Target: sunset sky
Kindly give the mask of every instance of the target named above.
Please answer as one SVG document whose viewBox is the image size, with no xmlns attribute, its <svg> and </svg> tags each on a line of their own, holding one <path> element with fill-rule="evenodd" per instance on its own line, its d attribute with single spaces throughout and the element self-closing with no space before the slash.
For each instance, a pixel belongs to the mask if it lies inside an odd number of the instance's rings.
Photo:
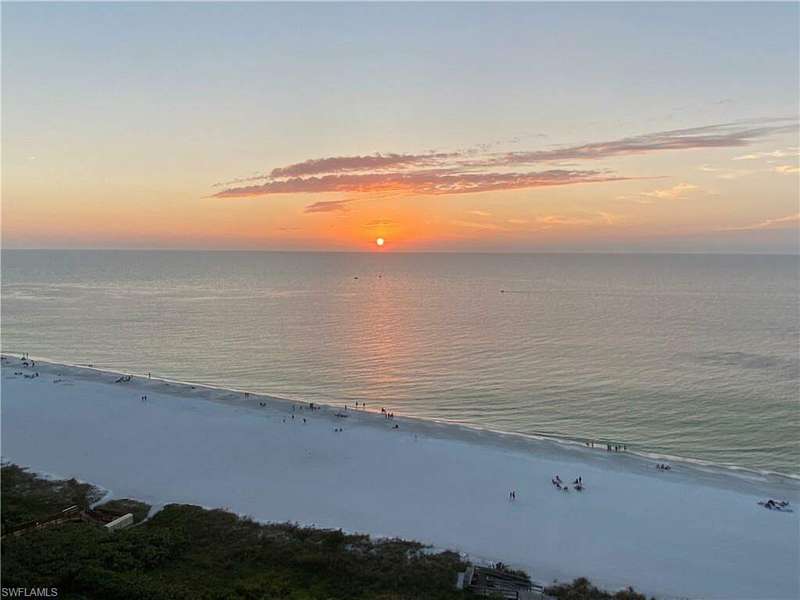
<svg viewBox="0 0 800 600">
<path fill-rule="evenodd" d="M 2 231 L 4 248 L 175 248 L 382 251 L 652 251 L 797 253 L 798 247 L 800 161 L 798 136 L 799 4 L 293 4 L 4 4 L 3 8 Z"/>
</svg>

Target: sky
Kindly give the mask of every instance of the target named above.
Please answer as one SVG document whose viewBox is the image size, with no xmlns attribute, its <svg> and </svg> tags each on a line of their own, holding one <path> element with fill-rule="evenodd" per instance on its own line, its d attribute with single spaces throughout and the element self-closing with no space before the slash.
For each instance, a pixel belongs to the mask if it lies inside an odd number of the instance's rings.
<svg viewBox="0 0 800 600">
<path fill-rule="evenodd" d="M 796 3 L 512 3 L 506 4 L 2 3 L 2 248 L 139 248 L 369 251 L 594 252 L 715 252 L 798 253 L 800 180 L 798 113 L 800 106 L 800 6 Z"/>
</svg>

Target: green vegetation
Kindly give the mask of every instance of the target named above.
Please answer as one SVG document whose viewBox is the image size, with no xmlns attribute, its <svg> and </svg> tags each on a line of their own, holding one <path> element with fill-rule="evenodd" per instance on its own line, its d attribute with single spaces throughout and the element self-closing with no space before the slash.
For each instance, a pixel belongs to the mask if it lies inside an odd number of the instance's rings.
<svg viewBox="0 0 800 600">
<path fill-rule="evenodd" d="M 560 600 L 647 600 L 645 596 L 630 588 L 613 594 L 599 589 L 594 586 L 586 578 L 578 578 L 571 583 L 559 584 L 545 589 L 545 593 Z"/>
<path fill-rule="evenodd" d="M 72 505 L 77 505 L 83 509 L 102 498 L 102 494 L 97 488 L 85 483 L 81 483 L 74 479 L 53 481 L 39 478 L 14 464 L 3 464 L 0 479 L 0 484 L 2 491 L 2 510 L 0 521 L 3 533 L 30 521 L 56 513 Z"/>
</svg>

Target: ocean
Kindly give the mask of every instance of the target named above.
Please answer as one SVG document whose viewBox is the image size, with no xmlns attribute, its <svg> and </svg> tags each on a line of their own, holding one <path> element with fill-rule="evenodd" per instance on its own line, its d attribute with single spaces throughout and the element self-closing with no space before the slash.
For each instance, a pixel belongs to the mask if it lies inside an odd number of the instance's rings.
<svg viewBox="0 0 800 600">
<path fill-rule="evenodd" d="M 701 255 L 449 254 L 3 250 L 2 257 L 2 350 L 57 361 L 275 395 L 305 401 L 338 405 L 366 402 L 369 408 L 510 433 L 625 445 L 631 451 L 800 476 L 800 260 L 795 256 Z"/>
</svg>

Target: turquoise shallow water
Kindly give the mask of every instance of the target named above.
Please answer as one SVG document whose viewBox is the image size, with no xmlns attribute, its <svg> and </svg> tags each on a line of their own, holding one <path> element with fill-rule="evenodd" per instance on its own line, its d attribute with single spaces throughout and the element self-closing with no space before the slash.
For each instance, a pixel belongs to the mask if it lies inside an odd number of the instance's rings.
<svg viewBox="0 0 800 600">
<path fill-rule="evenodd" d="M 800 330 L 798 257 L 784 256 L 656 255 L 568 255 L 342 254 L 226 252 L 4 251 L 2 257 L 2 350 L 103 367 L 319 402 L 346 404 L 363 401 L 399 412 L 504 431 L 626 443 L 631 449 L 800 475 Z"/>
</svg>

